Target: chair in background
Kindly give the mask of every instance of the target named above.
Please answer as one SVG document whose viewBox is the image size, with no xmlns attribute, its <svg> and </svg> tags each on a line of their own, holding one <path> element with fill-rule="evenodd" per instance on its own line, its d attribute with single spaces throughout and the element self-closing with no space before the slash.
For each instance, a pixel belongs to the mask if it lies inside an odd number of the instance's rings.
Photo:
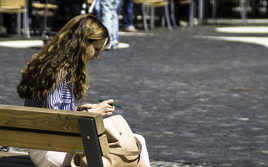
<svg viewBox="0 0 268 167">
<path fill-rule="evenodd" d="M 48 18 L 51 12 L 49 11 L 54 11 L 58 9 L 58 6 L 52 2 L 48 1 L 50 0 L 45 0 L 45 2 L 43 3 L 37 0 L 33 0 L 32 5 L 32 11 L 34 11 L 33 14 L 35 16 L 42 16 L 43 18 L 43 29 L 42 36 L 46 36 L 49 31 L 48 28 Z"/>
<path fill-rule="evenodd" d="M 172 29 L 170 21 L 169 10 L 169 2 L 166 0 L 145 0 L 145 7 L 147 7 L 151 10 L 150 13 L 151 11 L 150 22 L 150 28 L 152 29 L 154 28 L 155 14 L 155 8 L 161 8 L 163 9 L 161 13 L 161 19 L 162 25 L 164 28 L 166 22 L 167 24 L 167 28 L 171 30 Z M 163 13 L 164 11 L 164 15 Z"/>
<path fill-rule="evenodd" d="M 179 0 L 180 5 L 189 5 L 189 26 L 192 27 L 194 23 L 192 22 L 194 22 L 194 18 L 196 14 L 196 0 Z"/>
<path fill-rule="evenodd" d="M 198 17 L 198 20 L 200 24 L 203 23 L 204 13 L 204 1 L 206 0 L 170 0 L 171 12 L 171 19 L 174 27 L 176 27 L 175 7 L 175 4 L 185 5 L 189 5 L 189 26 L 192 27 L 194 25 L 194 21 L 195 17 Z M 178 3 L 173 3 L 176 1 L 178 1 Z M 196 13 L 198 10 L 198 14 Z M 198 7 L 197 5 L 198 3 Z"/>
<path fill-rule="evenodd" d="M 247 20 L 247 10 L 250 5 L 250 0 L 231 0 L 235 3 L 239 3 L 240 11 L 241 18 L 244 24 L 246 24 Z M 217 0 L 211 0 L 212 10 L 212 18 L 215 22 L 217 11 Z"/>
<path fill-rule="evenodd" d="M 147 20 L 146 22 L 147 18 L 146 12 L 147 12 L 145 7 L 145 3 L 143 2 L 146 0 L 134 0 L 134 4 L 136 5 L 140 5 L 141 7 L 142 12 L 142 16 L 143 22 L 144 30 L 148 30 L 148 29 Z"/>
<path fill-rule="evenodd" d="M 88 8 L 87 6 L 88 10 L 88 13 L 93 13 L 94 8 L 96 3 L 96 0 L 87 0 L 87 2 Z"/>
<path fill-rule="evenodd" d="M 148 30 L 147 19 L 147 14 L 150 10 L 150 28 L 152 29 L 154 28 L 155 14 L 155 8 L 160 8 L 164 9 L 164 13 L 165 17 L 161 16 L 162 26 L 166 25 L 165 24 L 166 21 L 168 29 L 172 29 L 170 22 L 169 9 L 169 2 L 166 0 L 134 0 L 134 3 L 137 4 L 141 4 L 142 6 L 142 11 L 143 19 L 144 29 L 147 30 Z"/>
<path fill-rule="evenodd" d="M 17 14 L 17 32 L 20 37 L 22 31 L 21 28 L 21 15 L 23 12 L 23 33 L 25 34 L 27 38 L 30 38 L 30 32 L 28 16 L 28 11 L 27 4 L 26 0 L 0 0 L 0 12 L 2 13 Z"/>
</svg>

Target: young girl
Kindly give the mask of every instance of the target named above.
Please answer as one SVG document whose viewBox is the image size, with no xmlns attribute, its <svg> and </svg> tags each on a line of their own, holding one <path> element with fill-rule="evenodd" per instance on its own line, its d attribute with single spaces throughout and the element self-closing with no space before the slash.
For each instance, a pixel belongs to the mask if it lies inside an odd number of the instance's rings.
<svg viewBox="0 0 268 167">
<path fill-rule="evenodd" d="M 86 93 L 88 86 L 88 77 L 86 71 L 86 66 L 88 62 L 98 57 L 100 51 L 107 47 L 109 44 L 109 37 L 107 29 L 94 17 L 89 15 L 80 15 L 70 20 L 59 32 L 49 44 L 44 47 L 41 51 L 33 56 L 31 61 L 21 71 L 22 78 L 17 88 L 20 97 L 25 99 L 25 106 L 45 107 L 45 108 L 65 110 L 76 110 L 76 107 L 88 108 L 89 111 L 101 113 L 103 115 L 111 114 L 115 109 L 109 104 L 114 103 L 112 99 L 103 102 L 99 104 L 87 104 L 80 106 L 75 106 L 75 102 L 80 100 Z"/>
<path fill-rule="evenodd" d="M 114 99 L 109 99 L 97 104 L 85 104 L 78 106 L 75 105 L 86 93 L 88 86 L 88 77 L 86 71 L 86 66 L 88 62 L 98 57 L 100 52 L 107 47 L 108 47 L 110 42 L 108 30 L 94 17 L 90 15 L 79 15 L 70 20 L 58 33 L 53 40 L 43 47 L 39 53 L 35 54 L 27 65 L 22 69 L 21 74 L 22 78 L 17 88 L 18 93 L 21 98 L 25 99 L 25 106 L 42 107 L 57 110 L 63 110 L 74 111 L 80 108 L 86 109 L 90 112 L 96 112 L 101 114 L 104 116 L 111 115 L 115 108 L 110 104 L 114 103 Z M 32 150 L 29 153 L 35 164 L 39 167 L 49 167 L 70 166 L 70 154 L 60 152 Z M 141 136 L 137 136 L 144 146 L 142 151 L 144 155 L 148 157 L 144 140 Z"/>
</svg>

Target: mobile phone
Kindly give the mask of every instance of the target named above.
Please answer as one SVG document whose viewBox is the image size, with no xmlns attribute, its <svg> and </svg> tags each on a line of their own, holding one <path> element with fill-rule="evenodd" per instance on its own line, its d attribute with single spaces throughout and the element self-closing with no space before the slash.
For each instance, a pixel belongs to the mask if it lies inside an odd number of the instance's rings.
<svg viewBox="0 0 268 167">
<path fill-rule="evenodd" d="M 115 103 L 111 103 L 113 104 L 108 104 L 114 107 L 119 109 L 123 109 L 124 108 L 120 105 Z M 105 101 L 105 99 L 100 99 L 97 101 L 101 102 Z"/>
</svg>

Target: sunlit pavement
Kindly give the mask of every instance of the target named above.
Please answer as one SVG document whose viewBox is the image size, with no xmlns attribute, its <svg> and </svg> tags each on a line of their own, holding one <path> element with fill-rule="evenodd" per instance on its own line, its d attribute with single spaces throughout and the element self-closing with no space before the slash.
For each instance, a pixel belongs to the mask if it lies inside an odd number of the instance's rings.
<svg viewBox="0 0 268 167">
<path fill-rule="evenodd" d="M 135 35 L 121 34 L 119 41 L 130 44 L 130 48 L 103 52 L 99 60 L 89 63 L 88 70 L 91 77 L 91 86 L 86 96 L 81 103 L 86 102 L 95 102 L 101 98 L 112 98 L 124 108 L 116 112 L 125 116 L 136 133 L 142 134 L 146 139 L 152 161 L 152 166 L 184 166 L 249 167 L 268 166 L 268 121 L 268 76 L 267 35 L 264 25 L 262 31 L 257 27 L 247 30 L 239 28 L 242 32 L 237 32 L 237 26 L 231 31 L 230 27 L 216 26 L 198 26 L 191 28 L 178 28 L 170 31 L 162 28 Z M 1 54 L 0 69 L 0 104 L 10 104 L 23 105 L 23 101 L 16 95 L 16 86 L 19 80 L 19 71 L 23 66 L 38 49 L 34 48 L 18 48 L 0 47 Z"/>
<path fill-rule="evenodd" d="M 221 40 L 237 42 L 241 42 L 254 44 L 261 45 L 265 47 L 268 47 L 268 37 L 264 36 L 258 36 L 264 34 L 268 34 L 268 26 L 230 26 L 228 27 L 218 27 L 215 29 L 217 33 L 218 32 L 224 33 L 233 34 L 230 36 L 198 36 L 201 38 L 206 38 L 214 40 Z M 235 34 L 242 34 L 239 36 L 235 36 Z M 255 37 L 254 35 L 255 33 Z M 257 33 L 257 37 L 256 35 Z"/>
</svg>

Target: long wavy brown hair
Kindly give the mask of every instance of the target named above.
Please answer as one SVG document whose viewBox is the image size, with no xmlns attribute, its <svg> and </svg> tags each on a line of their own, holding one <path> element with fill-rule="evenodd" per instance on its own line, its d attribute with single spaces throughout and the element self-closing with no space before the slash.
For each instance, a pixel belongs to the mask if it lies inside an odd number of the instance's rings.
<svg viewBox="0 0 268 167">
<path fill-rule="evenodd" d="M 109 44 L 109 37 L 107 29 L 93 16 L 89 15 L 79 15 L 70 20 L 47 45 L 43 47 L 39 53 L 33 55 L 31 60 L 29 62 L 21 71 L 22 78 L 17 88 L 18 95 L 22 98 L 29 99 L 33 99 L 41 101 L 45 99 L 51 91 L 52 91 L 65 79 L 67 72 L 70 77 L 68 85 L 73 84 L 73 93 L 76 99 L 81 99 L 85 94 L 88 87 L 88 78 L 86 70 L 87 61 L 86 48 L 91 42 L 96 40 L 107 39 L 107 41 L 103 47 L 104 50 Z"/>
</svg>

